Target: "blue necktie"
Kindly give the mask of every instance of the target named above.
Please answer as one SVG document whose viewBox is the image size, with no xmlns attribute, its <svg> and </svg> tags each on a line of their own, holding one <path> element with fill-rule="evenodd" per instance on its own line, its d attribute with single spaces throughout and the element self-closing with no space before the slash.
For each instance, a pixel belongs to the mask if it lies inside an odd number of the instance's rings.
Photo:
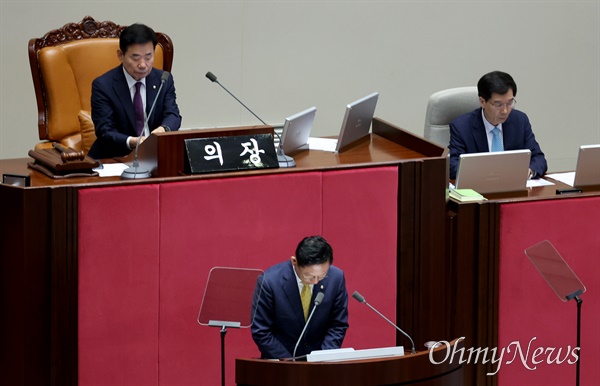
<svg viewBox="0 0 600 386">
<path fill-rule="evenodd" d="M 492 141 L 492 147 L 491 151 L 493 152 L 504 151 L 502 141 L 499 134 L 500 132 L 497 126 L 492 131 L 493 136 Z"/>
<path fill-rule="evenodd" d="M 138 135 L 141 135 L 144 127 L 144 120 L 145 120 L 143 104 L 141 95 L 140 91 L 142 84 L 141 82 L 135 83 L 136 89 L 134 96 L 134 100 L 133 100 L 136 122 L 136 130 Z"/>
</svg>

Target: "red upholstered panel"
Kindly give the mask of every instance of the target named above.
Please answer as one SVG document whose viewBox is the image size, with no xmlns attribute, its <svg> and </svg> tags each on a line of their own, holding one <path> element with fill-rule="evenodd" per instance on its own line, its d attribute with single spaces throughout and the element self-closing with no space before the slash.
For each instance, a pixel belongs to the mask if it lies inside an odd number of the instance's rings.
<svg viewBox="0 0 600 386">
<path fill-rule="evenodd" d="M 220 328 L 198 325 L 197 319 L 210 269 L 216 266 L 265 269 L 293 255 L 297 244 L 303 236 L 321 233 L 321 173 L 295 173 L 286 175 L 212 180 L 166 184 L 161 187 L 161 267 L 160 328 L 160 384 L 220 385 Z M 252 340 L 249 329 L 228 329 L 225 340 L 226 356 L 227 384 L 234 384 L 234 358 L 239 357 L 256 357 L 260 355 Z"/>
<path fill-rule="evenodd" d="M 332 243 L 335 256 L 334 264 L 346 271 L 349 293 L 359 289 L 375 307 L 392 319 L 395 314 L 395 301 L 397 168 L 388 167 L 340 171 L 297 173 L 264 176 L 190 181 L 175 183 L 84 190 L 80 195 L 80 358 L 79 371 L 81 384 L 220 385 L 220 328 L 198 325 L 197 319 L 209 272 L 214 266 L 264 269 L 293 255 L 297 244 L 305 235 L 322 234 Z M 344 346 L 359 348 L 394 345 L 395 330 L 370 311 L 350 298 L 350 329 Z M 252 340 L 249 329 L 228 329 L 225 340 L 227 384 L 234 385 L 234 359 L 238 357 L 257 357 L 259 353 Z M 134 238 L 133 225 L 145 224 L 145 238 Z"/>
<path fill-rule="evenodd" d="M 158 301 L 159 215 L 158 184 L 136 186 L 80 190 L 79 196 L 79 385 L 109 385 L 158 384 Z"/>
<path fill-rule="evenodd" d="M 334 263 L 345 271 L 349 296 L 356 290 L 366 298 L 367 302 L 391 320 L 395 322 L 396 308 L 396 261 L 398 173 L 396 166 L 373 169 L 360 169 L 323 174 L 323 200 L 324 214 L 323 233 L 335 248 Z M 396 346 L 396 329 L 366 306 L 350 297 L 349 302 L 350 327 L 343 346 L 358 349 L 379 347 Z"/>
<path fill-rule="evenodd" d="M 568 350 L 576 347 L 577 306 L 575 301 L 564 302 L 560 300 L 526 256 L 523 250 L 544 240 L 549 240 L 588 289 L 582 296 L 581 353 L 581 385 L 596 385 L 600 379 L 600 331 L 597 326 L 600 313 L 600 205 L 599 197 L 539 201 L 501 205 L 500 249 L 499 348 L 505 348 L 513 342 L 519 342 L 526 357 L 528 344 L 532 342 L 526 366 L 535 370 L 527 370 L 519 356 L 510 364 L 505 363 L 515 356 L 515 345 L 511 346 L 511 353 L 505 355 L 498 379 L 498 385 L 575 385 L 575 365 L 563 364 L 547 365 L 548 352 L 543 353 L 538 359 L 543 363 L 533 364 L 532 355 L 535 349 L 552 347 L 556 349 L 550 357 L 555 359 L 560 348 L 559 359 L 564 359 Z"/>
</svg>

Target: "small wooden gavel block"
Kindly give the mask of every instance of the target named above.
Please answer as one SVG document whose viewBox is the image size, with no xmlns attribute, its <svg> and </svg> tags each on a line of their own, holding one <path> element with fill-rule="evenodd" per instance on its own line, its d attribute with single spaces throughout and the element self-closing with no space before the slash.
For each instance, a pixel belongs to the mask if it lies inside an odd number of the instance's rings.
<svg viewBox="0 0 600 386">
<path fill-rule="evenodd" d="M 52 144 L 55 149 L 61 153 L 61 160 L 64 162 L 78 160 L 83 160 L 85 159 L 85 155 L 83 151 L 77 151 L 71 148 L 66 148 L 60 144 L 56 142 Z"/>
</svg>

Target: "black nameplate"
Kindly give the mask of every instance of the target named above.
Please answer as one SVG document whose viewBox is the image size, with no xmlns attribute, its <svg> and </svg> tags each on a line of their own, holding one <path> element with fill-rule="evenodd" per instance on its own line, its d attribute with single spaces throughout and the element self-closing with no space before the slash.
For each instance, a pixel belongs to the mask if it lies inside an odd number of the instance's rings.
<svg viewBox="0 0 600 386">
<path fill-rule="evenodd" d="M 11 185 L 15 186 L 28 187 L 30 186 L 30 176 L 25 175 L 9 174 L 3 174 L 3 181 L 2 179 L 3 184 Z"/>
<path fill-rule="evenodd" d="M 186 152 L 185 163 L 185 172 L 191 174 L 214 172 L 275 168 L 279 167 L 272 134 L 255 134 L 251 135 L 201 138 L 184 139 Z"/>
</svg>

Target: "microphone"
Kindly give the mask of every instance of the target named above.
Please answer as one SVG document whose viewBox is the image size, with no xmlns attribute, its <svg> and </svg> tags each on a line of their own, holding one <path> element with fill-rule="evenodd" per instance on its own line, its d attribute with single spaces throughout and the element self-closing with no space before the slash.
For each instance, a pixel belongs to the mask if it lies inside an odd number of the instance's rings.
<svg viewBox="0 0 600 386">
<path fill-rule="evenodd" d="M 316 309 L 321 303 L 324 297 L 324 293 L 323 292 L 319 292 L 316 296 L 314 302 L 314 306 L 307 320 L 293 351 L 292 360 L 295 361 L 296 357 L 296 352 L 299 345 L 305 332 L 310 321 Z"/>
<path fill-rule="evenodd" d="M 274 132 L 277 136 L 279 140 L 279 145 L 277 151 L 277 156 L 279 167 L 294 167 L 296 164 L 292 157 L 285 155 L 284 151 L 282 147 L 282 139 L 278 133 L 275 130 Z M 209 71 L 205 75 L 211 82 L 216 83 L 220 86 L 240 104 L 248 111 L 253 115 L 262 123 L 267 126 L 271 126 L 266 123 L 259 117 L 241 101 L 219 82 L 216 77 L 213 73 Z"/>
<path fill-rule="evenodd" d="M 414 342 L 411 337 L 407 334 L 401 329 L 373 307 L 368 303 L 367 303 L 365 299 L 361 294 L 356 291 L 355 291 L 352 296 L 354 298 L 359 302 L 365 304 L 374 311 L 380 316 L 393 326 L 410 340 L 412 345 L 412 354 L 416 354 L 416 352 Z"/>
<path fill-rule="evenodd" d="M 122 173 L 121 178 L 126 179 L 148 178 L 151 177 L 150 171 L 140 168 L 138 160 L 138 150 L 140 142 L 141 142 L 139 137 L 135 149 L 134 156 L 134 160 L 132 166 L 126 169 Z M 159 89 L 153 101 L 153 103 L 144 123 L 144 128 L 148 125 L 149 119 L 153 111 L 159 95 L 165 82 L 169 79 L 170 73 L 164 70 L 161 77 Z"/>
</svg>

